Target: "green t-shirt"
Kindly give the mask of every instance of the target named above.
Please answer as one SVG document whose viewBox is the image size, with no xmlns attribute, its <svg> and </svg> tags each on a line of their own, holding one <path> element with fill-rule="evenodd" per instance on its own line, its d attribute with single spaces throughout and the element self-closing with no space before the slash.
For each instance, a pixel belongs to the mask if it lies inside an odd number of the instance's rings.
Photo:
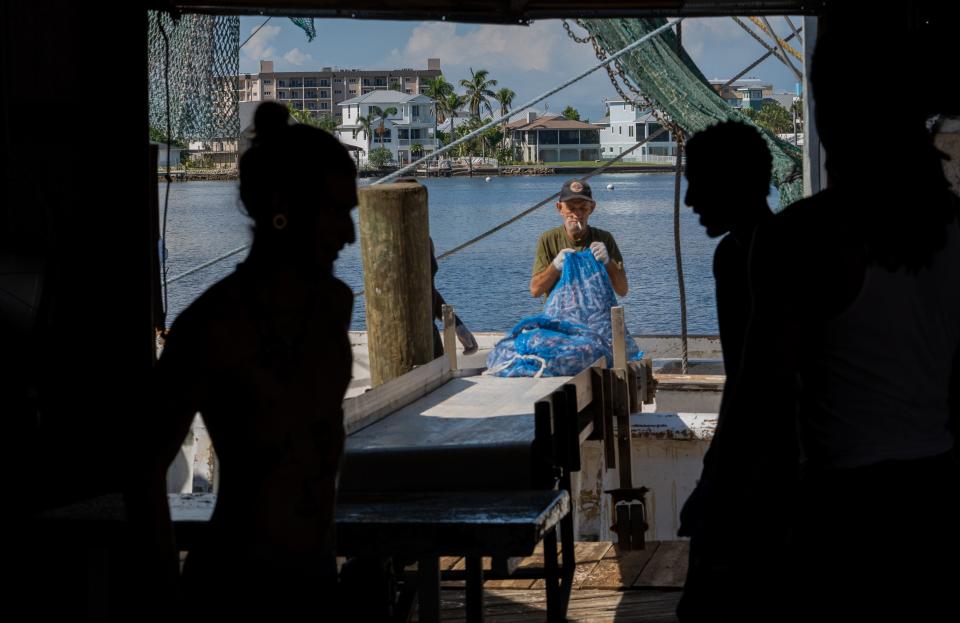
<svg viewBox="0 0 960 623">
<path fill-rule="evenodd" d="M 607 231 L 590 226 L 586 236 L 575 243 L 567 235 L 562 226 L 544 232 L 539 238 L 532 275 L 536 275 L 548 267 L 559 252 L 565 248 L 571 248 L 578 252 L 588 248 L 590 244 L 596 241 L 602 242 L 606 247 L 611 261 L 615 261 L 622 270 L 623 268 L 623 258 L 612 235 Z"/>
</svg>

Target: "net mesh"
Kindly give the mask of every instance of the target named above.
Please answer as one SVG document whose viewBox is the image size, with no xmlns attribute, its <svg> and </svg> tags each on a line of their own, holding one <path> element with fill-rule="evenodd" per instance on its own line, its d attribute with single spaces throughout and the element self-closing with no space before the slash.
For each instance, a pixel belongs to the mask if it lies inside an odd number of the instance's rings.
<svg viewBox="0 0 960 623">
<path fill-rule="evenodd" d="M 180 141 L 205 140 L 237 136 L 240 130 L 238 109 L 240 21 L 238 16 L 184 15 L 175 20 L 166 12 L 149 11 L 149 98 L 151 126 L 166 135 L 169 115 L 171 139 Z"/>
<path fill-rule="evenodd" d="M 728 105 L 713 89 L 707 80 L 684 50 L 677 51 L 677 34 L 668 29 L 620 59 L 617 68 L 621 78 L 635 83 L 642 94 L 674 123 L 690 135 L 722 121 L 738 121 L 757 128 L 765 139 L 773 157 L 772 181 L 779 191 L 781 209 L 803 197 L 801 151 L 795 146 L 780 139 Z M 600 48 L 611 55 L 666 23 L 664 19 L 632 19 L 587 19 L 576 21 Z"/>
</svg>

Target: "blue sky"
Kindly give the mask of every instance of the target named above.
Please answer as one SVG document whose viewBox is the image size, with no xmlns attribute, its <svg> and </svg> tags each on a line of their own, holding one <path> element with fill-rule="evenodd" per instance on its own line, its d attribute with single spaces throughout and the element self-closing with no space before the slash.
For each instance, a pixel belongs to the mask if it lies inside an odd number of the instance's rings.
<svg viewBox="0 0 960 623">
<path fill-rule="evenodd" d="M 245 73 L 258 71 L 259 60 L 273 60 L 277 71 L 308 71 L 327 66 L 360 69 L 425 68 L 427 57 L 439 57 L 445 78 L 456 85 L 474 69 L 485 68 L 498 83 L 497 88 L 507 86 L 516 92 L 515 105 L 531 99 L 598 62 L 590 45 L 576 43 L 567 36 L 559 20 L 542 20 L 527 26 L 472 25 L 443 22 L 374 21 L 342 19 L 314 20 L 318 36 L 310 43 L 303 31 L 285 18 L 273 18 L 240 51 L 240 70 Z M 725 18 L 685 19 L 683 31 L 684 46 L 708 78 L 729 78 L 761 56 L 766 51 L 731 19 Z M 603 99 L 618 97 L 605 72 L 601 70 L 547 100 L 548 110 L 558 113 L 569 104 L 579 109 L 582 118 L 599 119 L 603 114 Z M 794 91 L 796 78 L 788 68 L 771 56 L 747 75 L 773 82 L 776 91 Z M 241 17 L 241 41 L 245 40 L 266 18 L 259 17 Z M 771 18 L 772 27 L 783 37 L 791 31 L 782 18 Z M 802 25 L 802 18 L 792 18 L 794 25 Z M 795 39 L 790 42 L 799 50 L 802 45 Z"/>
</svg>

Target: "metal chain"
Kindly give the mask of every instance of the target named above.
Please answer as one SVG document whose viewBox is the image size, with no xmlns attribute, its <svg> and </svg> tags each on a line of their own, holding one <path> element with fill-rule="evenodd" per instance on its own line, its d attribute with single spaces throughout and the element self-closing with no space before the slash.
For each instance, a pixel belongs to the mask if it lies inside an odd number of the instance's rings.
<svg viewBox="0 0 960 623">
<path fill-rule="evenodd" d="M 605 66 L 612 85 L 622 100 L 635 106 L 639 105 L 644 109 L 648 109 L 660 125 L 667 128 L 671 132 L 679 146 L 684 142 L 682 128 L 665 113 L 656 108 L 653 104 L 632 81 L 624 70 L 619 59 Z M 569 27 L 565 21 L 564 26 L 569 36 L 580 43 L 591 42 L 598 60 L 606 60 L 606 52 L 593 36 L 583 39 L 579 38 L 570 31 Z M 634 97 L 628 97 L 621 87 L 620 81 L 634 94 Z M 586 28 L 580 19 L 576 20 L 579 26 Z M 611 66 L 615 65 L 615 71 Z"/>
</svg>

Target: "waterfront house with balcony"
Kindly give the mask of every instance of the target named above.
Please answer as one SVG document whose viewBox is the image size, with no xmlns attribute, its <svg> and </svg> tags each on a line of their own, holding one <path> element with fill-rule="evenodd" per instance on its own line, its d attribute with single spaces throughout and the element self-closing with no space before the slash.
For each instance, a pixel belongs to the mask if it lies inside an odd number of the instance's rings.
<svg viewBox="0 0 960 623">
<path fill-rule="evenodd" d="M 399 164 L 409 163 L 414 159 L 437 150 L 437 141 L 435 137 L 436 119 L 434 112 L 434 101 L 424 95 L 404 93 L 392 90 L 376 90 L 339 103 L 341 122 L 337 129 L 337 136 L 343 144 L 360 149 L 359 158 L 361 165 L 365 162 L 371 150 L 381 146 L 390 150 L 392 160 Z M 398 111 L 384 119 L 381 133 L 379 119 L 375 119 L 369 135 L 361 128 L 359 117 L 370 118 L 371 106 L 384 110 L 394 108 Z"/>
<path fill-rule="evenodd" d="M 523 162 L 563 162 L 591 160 L 599 159 L 600 140 L 599 135 L 599 126 L 554 115 L 540 116 L 533 112 L 528 112 L 523 118 L 507 124 L 507 137 L 517 159 Z"/>
<path fill-rule="evenodd" d="M 662 128 L 652 111 L 621 100 L 611 100 L 606 102 L 610 115 L 597 124 L 603 127 L 600 132 L 601 159 L 608 160 L 613 159 Z M 659 162 L 672 163 L 676 153 L 676 143 L 672 134 L 668 132 L 652 139 L 648 142 L 623 158 L 625 162 Z"/>
</svg>

